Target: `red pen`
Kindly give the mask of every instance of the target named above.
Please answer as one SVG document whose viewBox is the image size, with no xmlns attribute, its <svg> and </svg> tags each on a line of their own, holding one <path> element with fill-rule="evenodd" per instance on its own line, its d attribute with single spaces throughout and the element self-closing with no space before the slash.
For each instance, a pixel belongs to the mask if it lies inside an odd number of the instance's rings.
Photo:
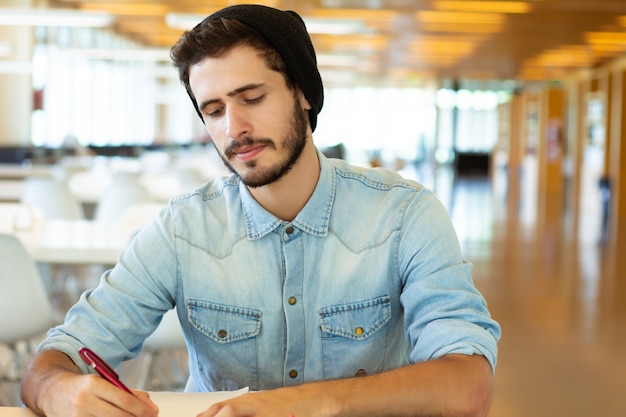
<svg viewBox="0 0 626 417">
<path fill-rule="evenodd" d="M 110 365 L 109 365 L 94 352 L 90 349 L 86 347 L 83 347 L 79 350 L 79 354 L 86 364 L 92 368 L 101 375 L 104 379 L 121 389 L 133 395 L 132 391 L 121 382 L 118 375 Z"/>
</svg>

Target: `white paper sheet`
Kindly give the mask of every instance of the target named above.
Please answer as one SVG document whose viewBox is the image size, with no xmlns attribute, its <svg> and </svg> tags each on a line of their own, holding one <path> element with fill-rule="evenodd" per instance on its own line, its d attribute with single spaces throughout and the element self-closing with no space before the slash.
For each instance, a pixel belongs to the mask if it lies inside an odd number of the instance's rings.
<svg viewBox="0 0 626 417">
<path fill-rule="evenodd" d="M 205 410 L 211 405 L 217 402 L 232 398 L 248 392 L 248 387 L 235 391 L 209 392 L 192 393 L 174 392 L 149 392 L 151 399 L 159 406 L 159 417 L 193 417 Z"/>
</svg>

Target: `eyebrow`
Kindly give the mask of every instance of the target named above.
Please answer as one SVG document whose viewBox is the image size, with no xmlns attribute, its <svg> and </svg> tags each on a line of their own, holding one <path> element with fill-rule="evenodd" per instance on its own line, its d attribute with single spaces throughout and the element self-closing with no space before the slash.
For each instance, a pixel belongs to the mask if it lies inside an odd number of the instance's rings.
<svg viewBox="0 0 626 417">
<path fill-rule="evenodd" d="M 238 88 L 226 94 L 229 97 L 233 97 L 246 91 L 256 89 L 265 85 L 265 83 L 251 83 Z M 203 101 L 199 106 L 200 111 L 207 106 L 213 103 L 220 102 L 220 99 L 211 99 Z"/>
</svg>

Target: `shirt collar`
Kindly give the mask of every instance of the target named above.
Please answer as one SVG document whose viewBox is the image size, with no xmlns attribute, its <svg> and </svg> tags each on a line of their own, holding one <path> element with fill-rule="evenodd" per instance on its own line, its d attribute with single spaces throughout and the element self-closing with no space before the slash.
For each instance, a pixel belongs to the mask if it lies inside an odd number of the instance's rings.
<svg viewBox="0 0 626 417">
<path fill-rule="evenodd" d="M 318 236 L 327 236 L 330 218 L 336 191 L 336 178 L 333 167 L 325 156 L 321 152 L 317 151 L 320 167 L 320 177 L 313 193 L 309 200 L 291 224 L 305 232 Z M 286 222 L 276 217 L 263 208 L 252 196 L 246 186 L 240 181 L 239 186 L 248 239 L 259 239 L 271 232 L 281 225 L 286 224 Z"/>
</svg>

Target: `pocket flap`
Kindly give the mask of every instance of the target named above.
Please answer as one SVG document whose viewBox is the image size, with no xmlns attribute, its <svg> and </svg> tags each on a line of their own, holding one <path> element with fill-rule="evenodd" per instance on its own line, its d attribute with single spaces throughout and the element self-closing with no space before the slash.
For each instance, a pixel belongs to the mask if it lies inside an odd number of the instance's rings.
<svg viewBox="0 0 626 417">
<path fill-rule="evenodd" d="M 213 340 L 219 343 L 229 343 L 257 336 L 260 331 L 261 321 L 261 312 L 257 310 L 240 307 L 224 305 L 200 300 L 188 300 L 187 305 L 189 320 L 193 327 Z"/>
<path fill-rule="evenodd" d="M 389 296 L 382 296 L 377 298 L 354 303 L 327 307 L 319 310 L 321 318 L 321 330 L 326 333 L 353 339 L 358 340 L 367 339 L 389 321 L 391 314 L 391 304 Z"/>
</svg>

